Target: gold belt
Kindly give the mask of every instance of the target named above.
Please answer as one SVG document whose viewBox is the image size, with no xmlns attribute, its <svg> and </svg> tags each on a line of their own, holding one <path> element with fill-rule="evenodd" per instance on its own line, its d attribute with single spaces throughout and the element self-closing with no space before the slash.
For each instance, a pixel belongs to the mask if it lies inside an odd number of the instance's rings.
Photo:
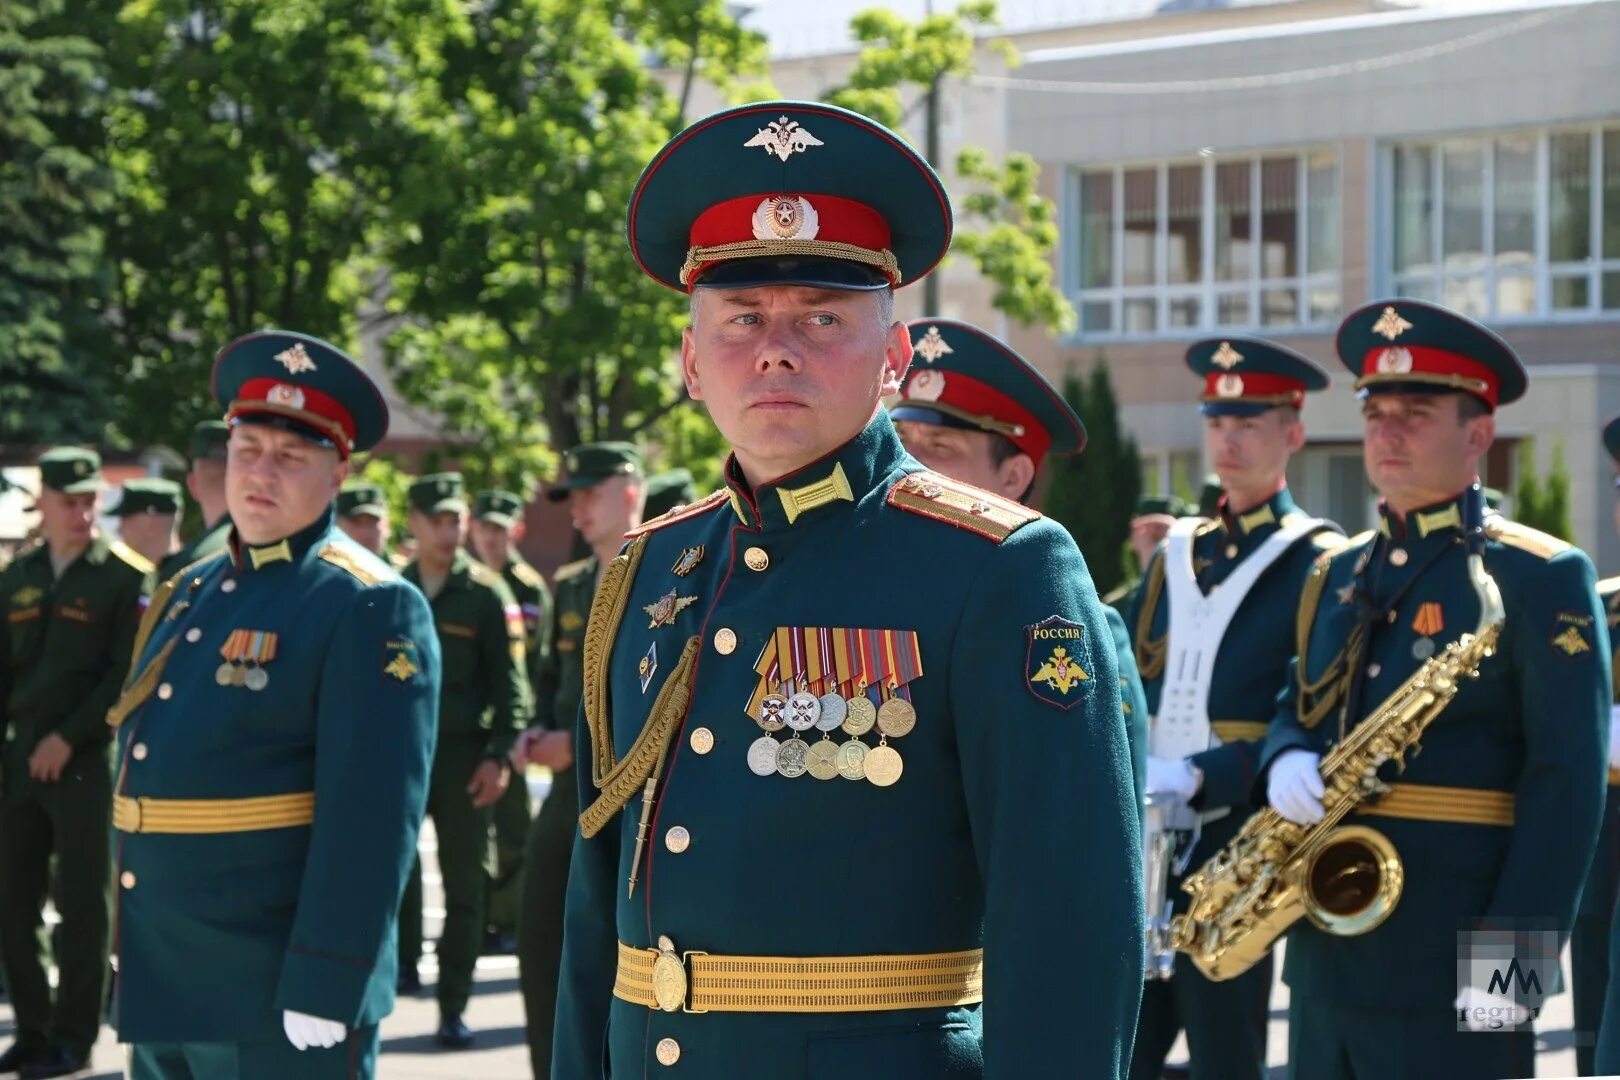
<svg viewBox="0 0 1620 1080">
<path fill-rule="evenodd" d="M 1252 742 L 1263 739 L 1267 734 L 1269 727 L 1268 723 L 1259 721 L 1227 720 L 1213 720 L 1210 725 L 1213 731 L 1223 744 L 1240 741 Z"/>
<path fill-rule="evenodd" d="M 115 796 L 112 815 L 114 828 L 127 833 L 192 834 L 221 834 L 291 827 L 312 824 L 314 817 L 314 792 L 297 792 L 281 795 L 228 799 L 173 799 Z"/>
<path fill-rule="evenodd" d="M 1608 771 L 1608 784 L 1612 786 L 1620 785 L 1620 769 L 1610 767 Z"/>
<path fill-rule="evenodd" d="M 614 995 L 624 1001 L 668 1012 L 831 1013 L 957 1006 L 982 1002 L 983 949 L 929 954 L 801 957 L 721 956 L 700 952 L 677 953 L 668 938 L 660 938 L 659 948 L 637 950 L 620 942 Z"/>
<path fill-rule="evenodd" d="M 1513 826 L 1515 818 L 1513 793 L 1493 790 L 1404 783 L 1392 783 L 1390 791 L 1375 802 L 1358 806 L 1355 813 L 1403 819 L 1501 826 Z"/>
</svg>

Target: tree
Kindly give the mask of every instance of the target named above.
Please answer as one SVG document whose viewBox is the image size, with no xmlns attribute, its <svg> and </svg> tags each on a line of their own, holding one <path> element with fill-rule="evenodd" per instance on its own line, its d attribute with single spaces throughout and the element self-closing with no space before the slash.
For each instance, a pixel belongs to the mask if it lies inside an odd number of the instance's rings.
<svg viewBox="0 0 1620 1080">
<path fill-rule="evenodd" d="M 1124 433 L 1119 423 L 1118 404 L 1106 360 L 1100 356 L 1085 379 L 1072 368 L 1063 381 L 1063 397 L 1080 416 L 1087 432 L 1087 446 L 1081 454 L 1050 459 L 1043 510 L 1070 532 L 1084 556 L 1099 594 L 1108 592 L 1124 580 L 1126 567 L 1120 553 L 1128 540 L 1130 523 L 1141 488 L 1141 463 L 1136 441 Z"/>
<path fill-rule="evenodd" d="M 1571 515 L 1569 487 L 1570 478 L 1566 464 L 1563 443 L 1560 439 L 1553 446 L 1549 470 L 1543 477 L 1534 472 L 1534 445 L 1527 439 L 1519 447 L 1519 476 L 1515 491 L 1515 520 L 1571 543 L 1576 539 Z"/>
<path fill-rule="evenodd" d="M 501 5 L 457 5 L 445 15 L 433 65 L 413 72 L 412 122 L 423 152 L 400 176 L 392 212 L 410 227 L 389 230 L 381 250 L 392 292 L 387 307 L 402 323 L 390 339 L 391 360 L 402 392 L 444 418 L 448 431 L 470 439 L 477 453 L 504 457 L 508 484 L 531 480 L 548 465 L 545 448 L 640 434 L 688 402 L 671 357 L 685 318 L 685 299 L 645 277 L 625 252 L 624 211 L 643 166 L 683 123 L 682 109 L 693 79 L 729 86 L 734 75 L 763 69 L 763 41 L 739 29 L 721 0 L 509 0 Z M 646 63 L 648 51 L 673 64 L 674 93 Z"/>
<path fill-rule="evenodd" d="M 1071 305 L 1054 282 L 1052 256 L 1058 241 L 1055 207 L 1038 193 L 1039 165 L 1027 154 L 1012 154 L 999 167 L 981 148 L 961 149 L 954 164 L 957 178 L 968 186 L 953 240 L 953 250 L 967 257 L 993 286 L 992 306 L 1019 323 L 1066 333 L 1077 321 Z M 913 23 L 881 7 L 860 13 L 851 22 L 853 34 L 862 47 L 847 83 L 827 93 L 827 99 L 899 129 L 921 109 L 925 159 L 942 170 L 938 135 L 941 88 L 946 79 L 972 75 L 981 33 L 997 24 L 995 0 L 965 0 L 949 12 L 931 13 Z M 937 275 L 924 280 L 926 313 L 939 312 Z M 1013 63 L 1017 55 L 1009 42 L 999 39 L 985 43 Z"/>
<path fill-rule="evenodd" d="M 100 441 L 106 436 L 109 412 L 106 367 L 83 343 L 84 330 L 93 323 L 92 300 L 107 284 L 101 272 L 103 239 L 96 217 L 111 202 L 112 178 L 100 162 L 103 67 L 99 49 L 70 28 L 61 0 L 13 0 L 0 6 L 0 429 L 8 440 L 26 444 L 61 440 Z"/>
</svg>

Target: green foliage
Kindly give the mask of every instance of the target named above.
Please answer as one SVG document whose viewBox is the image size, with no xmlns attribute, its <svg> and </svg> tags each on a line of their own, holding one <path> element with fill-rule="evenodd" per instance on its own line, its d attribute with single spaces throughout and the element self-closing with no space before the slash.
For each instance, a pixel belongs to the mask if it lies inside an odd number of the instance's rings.
<svg viewBox="0 0 1620 1080">
<path fill-rule="evenodd" d="M 1571 516 L 1570 497 L 1570 477 L 1567 467 L 1562 439 L 1554 443 L 1548 473 L 1539 477 L 1534 470 L 1534 445 L 1529 439 L 1519 446 L 1519 477 L 1515 492 L 1513 519 L 1571 543 L 1575 543 L 1575 533 Z"/>
<path fill-rule="evenodd" d="M 8 0 L 0 6 L 0 428 L 7 440 L 23 443 L 103 441 L 107 435 L 107 367 L 84 340 L 95 319 L 91 301 L 106 287 L 102 269 L 103 235 L 96 216 L 111 203 L 112 178 L 98 159 L 104 76 L 101 54 L 64 10 L 61 0 Z"/>
<path fill-rule="evenodd" d="M 972 73 L 977 29 L 993 27 L 997 22 L 995 0 L 971 0 L 958 4 L 953 11 L 928 15 L 916 22 L 909 22 L 891 10 L 877 7 L 858 13 L 851 21 L 853 36 L 862 47 L 847 83 L 824 96 L 831 103 L 855 110 L 893 128 L 899 128 L 910 115 L 902 97 L 904 86 L 930 87 L 945 76 L 965 76 Z"/>
<path fill-rule="evenodd" d="M 1130 523 L 1141 488 L 1141 466 L 1137 445 L 1119 426 L 1118 405 L 1105 358 L 1099 358 L 1085 379 L 1072 369 L 1063 380 L 1063 395 L 1083 420 L 1088 436 L 1086 449 L 1079 455 L 1050 458 L 1044 504 L 1045 513 L 1069 529 L 1086 560 L 1099 594 L 1106 593 L 1126 579 L 1126 560 L 1118 554 L 1127 543 Z"/>
</svg>

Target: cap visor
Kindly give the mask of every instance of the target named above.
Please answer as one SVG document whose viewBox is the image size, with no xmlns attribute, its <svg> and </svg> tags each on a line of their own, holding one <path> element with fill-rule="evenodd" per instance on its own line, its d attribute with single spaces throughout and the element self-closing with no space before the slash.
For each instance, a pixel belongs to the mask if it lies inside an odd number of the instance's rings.
<svg viewBox="0 0 1620 1080">
<path fill-rule="evenodd" d="M 790 257 L 771 256 L 728 260 L 705 271 L 693 288 L 744 288 L 783 285 L 853 291 L 873 291 L 890 286 L 889 279 L 877 268 L 846 260 L 815 256 Z"/>
<path fill-rule="evenodd" d="M 1253 417 L 1280 406 L 1262 402 L 1228 402 L 1213 401 L 1201 403 L 1200 411 L 1203 416 L 1220 416 Z"/>
<path fill-rule="evenodd" d="M 506 528 L 510 527 L 517 521 L 514 516 L 503 512 L 491 511 L 477 516 L 477 520 L 494 524 Z"/>
</svg>

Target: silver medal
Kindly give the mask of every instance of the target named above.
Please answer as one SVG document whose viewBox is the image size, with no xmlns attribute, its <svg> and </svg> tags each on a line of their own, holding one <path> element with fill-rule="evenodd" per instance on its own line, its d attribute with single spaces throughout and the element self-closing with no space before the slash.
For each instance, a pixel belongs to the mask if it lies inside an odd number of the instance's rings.
<svg viewBox="0 0 1620 1080">
<path fill-rule="evenodd" d="M 1418 639 L 1413 643 L 1411 651 L 1413 658 L 1423 661 L 1433 656 L 1436 650 L 1436 646 L 1432 638 L 1423 637 Z"/>
<path fill-rule="evenodd" d="M 820 713 L 820 706 L 818 697 L 803 690 L 794 694 L 789 698 L 785 718 L 787 726 L 797 732 L 802 732 L 816 726 Z"/>
<path fill-rule="evenodd" d="M 796 738 L 779 743 L 776 753 L 776 772 L 785 777 L 794 778 L 804 775 L 808 768 L 808 757 L 809 745 L 802 740 Z"/>
<path fill-rule="evenodd" d="M 747 756 L 749 769 L 757 775 L 764 776 L 773 775 L 777 769 L 777 741 L 767 735 L 757 739 L 750 745 Z"/>
<path fill-rule="evenodd" d="M 815 725 L 820 731 L 829 732 L 838 728 L 842 725 L 848 713 L 848 705 L 844 698 L 836 693 L 829 693 L 820 697 L 819 702 L 820 713 Z"/>
</svg>

